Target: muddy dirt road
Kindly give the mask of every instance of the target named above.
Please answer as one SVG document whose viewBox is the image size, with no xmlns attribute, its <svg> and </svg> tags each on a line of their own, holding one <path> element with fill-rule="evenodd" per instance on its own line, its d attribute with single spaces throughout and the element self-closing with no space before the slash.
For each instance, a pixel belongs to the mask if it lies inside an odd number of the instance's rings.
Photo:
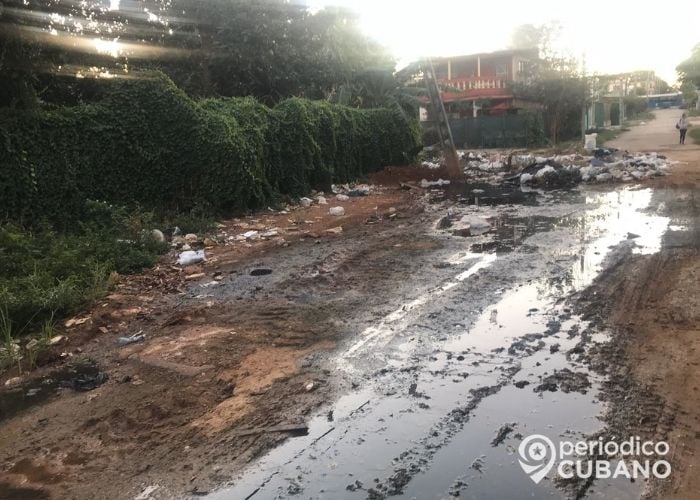
<svg viewBox="0 0 700 500">
<path fill-rule="evenodd" d="M 19 400 L 2 396 L 2 498 L 176 498 L 205 496 L 216 499 L 329 498 L 640 498 L 695 498 L 700 438 L 697 409 L 700 368 L 698 277 L 700 151 L 668 146 L 666 154 L 681 161 L 670 176 L 646 183 L 546 191 L 465 186 L 453 187 L 450 193 L 394 190 L 346 202 L 347 218 L 330 219 L 313 207 L 297 217 L 317 221 L 310 230 L 283 245 L 215 249 L 200 281 L 182 279 L 175 294 L 125 283 L 112 298 L 96 308 L 61 350 L 92 360 L 110 378 L 92 391 L 64 389 L 33 402 L 24 386 Z M 596 436 L 669 440 L 673 474 L 666 480 L 647 483 L 623 478 L 563 483 L 551 473 L 537 484 L 520 467 L 518 447 L 530 434 L 542 434 L 556 443 Z M 447 215 L 473 217 L 473 227 L 488 221 L 484 234 L 457 237 L 438 224 Z M 115 346 L 116 336 L 143 330 L 147 341 L 125 347 Z M 34 375 L 44 381 L 58 361 Z M 324 233 L 342 223 L 342 234 Z M 222 272 L 216 284 L 208 277 Z"/>
</svg>

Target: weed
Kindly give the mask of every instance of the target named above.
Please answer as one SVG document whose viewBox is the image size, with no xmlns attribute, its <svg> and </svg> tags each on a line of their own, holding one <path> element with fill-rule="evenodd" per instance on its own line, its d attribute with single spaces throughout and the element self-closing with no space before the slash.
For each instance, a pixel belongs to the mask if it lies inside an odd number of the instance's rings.
<svg viewBox="0 0 700 500">
<path fill-rule="evenodd" d="M 700 127 L 696 127 L 698 128 L 691 128 L 687 133 L 692 139 L 695 144 L 700 144 Z"/>
<path fill-rule="evenodd" d="M 0 334 L 2 338 L 2 346 L 0 349 L 0 367 L 6 369 L 12 366 L 16 363 L 20 374 L 22 373 L 21 362 L 22 358 L 18 342 L 13 335 L 13 324 L 6 305 L 0 306 Z"/>
</svg>

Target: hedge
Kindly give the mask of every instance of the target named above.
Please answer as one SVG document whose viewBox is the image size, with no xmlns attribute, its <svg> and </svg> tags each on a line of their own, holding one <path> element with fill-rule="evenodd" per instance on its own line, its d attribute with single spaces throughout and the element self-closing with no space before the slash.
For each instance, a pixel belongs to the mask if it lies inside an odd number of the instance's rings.
<svg viewBox="0 0 700 500">
<path fill-rule="evenodd" d="M 332 182 L 347 182 L 388 165 L 407 163 L 420 145 L 418 121 L 406 117 L 400 109 L 355 109 L 323 102 L 292 98 L 270 109 L 251 98 L 208 99 L 196 103 L 161 73 L 106 82 L 99 101 L 91 104 L 30 113 L 4 109 L 0 115 L 0 219 L 30 224 L 44 219 L 61 225 L 79 219 L 87 198 L 122 204 L 134 204 L 161 209 L 184 210 L 203 205 L 218 213 L 242 212 L 263 207 L 280 194 L 298 196 L 313 188 L 327 189 Z"/>
</svg>

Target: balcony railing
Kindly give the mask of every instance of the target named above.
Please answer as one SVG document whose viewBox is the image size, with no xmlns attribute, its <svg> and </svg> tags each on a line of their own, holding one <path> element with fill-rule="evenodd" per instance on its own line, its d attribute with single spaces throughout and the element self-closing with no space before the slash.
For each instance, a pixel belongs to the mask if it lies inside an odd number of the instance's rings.
<svg viewBox="0 0 700 500">
<path fill-rule="evenodd" d="M 487 89 L 506 89 L 508 86 L 507 81 L 505 77 L 483 77 L 471 77 L 452 79 L 449 80 L 445 79 L 440 80 L 440 84 L 447 85 L 463 91 Z"/>
</svg>

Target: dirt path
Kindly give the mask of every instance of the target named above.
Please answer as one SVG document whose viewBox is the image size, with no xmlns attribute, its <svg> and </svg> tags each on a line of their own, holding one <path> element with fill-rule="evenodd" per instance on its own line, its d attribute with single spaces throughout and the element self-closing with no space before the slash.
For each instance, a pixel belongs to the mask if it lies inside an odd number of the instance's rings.
<svg viewBox="0 0 700 500">
<path fill-rule="evenodd" d="M 643 125 L 634 127 L 628 132 L 624 133 L 616 139 L 609 142 L 608 146 L 631 151 L 648 152 L 652 151 L 663 152 L 700 152 L 700 145 L 693 144 L 692 139 L 688 137 L 684 146 L 679 145 L 679 134 L 675 127 L 675 125 L 684 111 L 677 109 L 662 109 L 654 112 L 656 119 L 650 120 Z M 690 125 L 700 126 L 700 118 L 693 118 Z"/>
<path fill-rule="evenodd" d="M 569 496 L 638 499 L 646 485 L 621 478 L 596 481 L 580 490 L 549 478 L 536 485 L 521 469 L 515 454 L 527 434 L 543 434 L 556 442 L 616 431 L 618 436 L 637 433 L 673 442 L 674 482 L 652 485 L 651 496 L 687 498 L 696 489 L 697 391 L 687 380 L 698 380 L 696 352 L 698 211 L 696 163 L 678 164 L 672 176 L 638 185 L 583 186 L 566 192 L 458 184 L 445 193 L 398 188 L 397 182 L 417 176 L 400 169 L 374 177 L 389 186 L 377 194 L 343 201 L 345 217 L 327 216 L 328 205 L 228 221 L 223 229 L 229 236 L 276 227 L 282 232 L 269 240 L 208 247 L 209 262 L 184 272 L 167 259 L 155 270 L 123 281 L 109 298 L 81 317 L 85 322 L 70 328 L 39 370 L 0 390 L 0 498 L 163 499 L 203 496 L 225 499 L 268 498 L 532 498 Z M 474 227 L 488 220 L 487 234 L 454 235 L 439 224 L 446 215 L 472 218 Z M 142 330 L 146 341 L 120 348 L 116 338 Z M 679 160 L 697 162 L 696 149 L 673 150 Z M 437 178 L 441 172 L 423 170 L 417 177 Z M 93 360 L 86 368 L 75 362 L 81 359 Z"/>
<path fill-rule="evenodd" d="M 655 494 L 662 498 L 695 499 L 700 488 L 700 415 L 697 410 L 700 406 L 700 222 L 700 146 L 688 144 L 681 146 L 669 141 L 678 134 L 672 127 L 680 110 L 657 111 L 657 119 L 620 136 L 612 145 L 622 148 L 644 147 L 647 151 L 659 151 L 681 162 L 673 168 L 673 175 L 655 185 L 655 199 L 660 212 L 670 218 L 670 230 L 666 232 L 659 252 L 648 256 L 630 256 L 612 273 L 604 277 L 593 290 L 604 298 L 595 300 L 597 304 L 609 303 L 605 308 L 609 324 L 616 329 L 624 362 L 620 368 L 633 374 L 635 380 L 649 394 L 662 400 L 672 420 L 669 436 L 676 449 L 672 481 Z M 647 430 L 643 426 L 629 431 L 643 434 Z"/>
</svg>

